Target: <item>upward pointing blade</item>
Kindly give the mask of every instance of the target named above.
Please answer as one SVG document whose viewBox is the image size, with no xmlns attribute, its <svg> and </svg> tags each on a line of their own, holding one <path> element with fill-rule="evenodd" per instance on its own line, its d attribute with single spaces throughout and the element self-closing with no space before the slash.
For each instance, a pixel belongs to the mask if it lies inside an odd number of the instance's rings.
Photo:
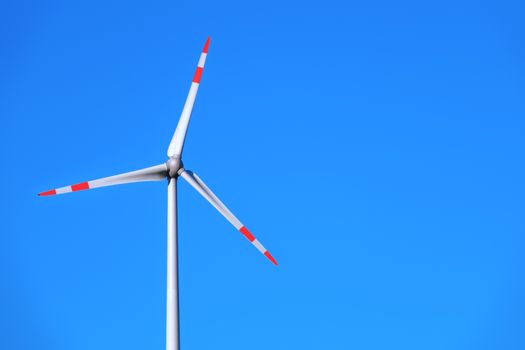
<svg viewBox="0 0 525 350">
<path fill-rule="evenodd" d="M 186 135 L 194 104 L 198 90 L 208 51 L 210 40 L 210 38 L 208 37 L 200 57 L 187 98 L 176 129 L 169 146 L 167 153 L 168 157 L 173 157 L 180 158 L 183 148 Z"/>
<path fill-rule="evenodd" d="M 253 235 L 231 212 L 219 199 L 204 183 L 197 175 L 189 171 L 183 169 L 180 175 L 183 178 L 207 200 L 211 204 L 238 230 L 265 256 L 274 264 L 278 265 L 276 261 L 270 253 Z"/>
</svg>

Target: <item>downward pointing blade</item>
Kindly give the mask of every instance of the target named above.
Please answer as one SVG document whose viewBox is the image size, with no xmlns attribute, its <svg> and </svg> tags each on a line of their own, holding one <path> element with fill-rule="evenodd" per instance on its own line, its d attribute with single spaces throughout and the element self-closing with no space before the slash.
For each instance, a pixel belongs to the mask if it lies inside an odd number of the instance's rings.
<svg viewBox="0 0 525 350">
<path fill-rule="evenodd" d="M 264 255 L 274 264 L 278 265 L 275 259 L 255 237 L 233 214 L 205 184 L 198 176 L 190 171 L 184 170 L 179 175 L 185 180 L 195 189 L 212 205 L 238 230 Z"/>
<path fill-rule="evenodd" d="M 136 182 L 165 180 L 167 173 L 167 168 L 166 164 L 161 164 L 159 165 L 122 174 L 84 182 L 79 183 L 39 193 L 38 196 L 45 196 L 61 194 L 96 188 L 122 184 Z"/>
<path fill-rule="evenodd" d="M 175 132 L 170 143 L 167 153 L 168 157 L 173 157 L 180 158 L 182 151 L 188 127 L 199 86 L 207 55 L 210 41 L 210 38 L 208 38 L 202 51 L 192 82 L 188 95 Z"/>
</svg>

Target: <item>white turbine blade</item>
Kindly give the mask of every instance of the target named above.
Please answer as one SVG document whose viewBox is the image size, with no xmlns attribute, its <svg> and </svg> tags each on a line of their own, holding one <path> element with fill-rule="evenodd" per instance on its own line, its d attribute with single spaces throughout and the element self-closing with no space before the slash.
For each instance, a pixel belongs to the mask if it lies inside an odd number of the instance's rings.
<svg viewBox="0 0 525 350">
<path fill-rule="evenodd" d="M 61 194 L 83 190 L 86 190 L 101 187 L 136 182 L 165 180 L 167 173 L 167 167 L 165 163 L 159 165 L 139 170 L 103 178 L 80 183 L 75 184 L 39 193 L 38 196 L 45 196 Z"/>
<path fill-rule="evenodd" d="M 176 129 L 169 146 L 167 153 L 168 157 L 175 157 L 180 158 L 184 144 L 184 143 L 194 104 L 198 90 L 208 51 L 210 40 L 210 38 L 208 37 L 201 54 L 192 82 L 187 98 Z"/>
<path fill-rule="evenodd" d="M 273 257 L 255 237 L 231 212 L 219 199 L 204 183 L 197 175 L 190 171 L 184 170 L 179 175 L 195 189 L 211 204 L 238 230 L 264 255 L 273 263 L 277 265 L 276 261 Z"/>
</svg>

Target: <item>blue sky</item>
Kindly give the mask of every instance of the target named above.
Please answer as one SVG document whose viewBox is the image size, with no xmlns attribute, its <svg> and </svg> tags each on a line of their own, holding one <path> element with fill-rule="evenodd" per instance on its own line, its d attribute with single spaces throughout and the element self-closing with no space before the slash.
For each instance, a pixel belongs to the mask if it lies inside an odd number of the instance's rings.
<svg viewBox="0 0 525 350">
<path fill-rule="evenodd" d="M 163 183 L 132 184 L 49 198 L 35 196 L 43 190 L 161 163 L 179 117 L 204 40 L 211 35 L 210 49 L 185 148 L 185 166 L 199 174 L 274 255 L 281 265 L 276 269 L 184 182 L 179 184 L 182 349 L 525 349 L 524 218 L 525 84 L 523 7 L 519 2 L 462 1 L 270 2 L 224 2 L 24 1 L 0 5 L 0 133 L 2 209 L 0 227 L 0 349 L 160 349 L 164 348 L 166 187 Z"/>
</svg>

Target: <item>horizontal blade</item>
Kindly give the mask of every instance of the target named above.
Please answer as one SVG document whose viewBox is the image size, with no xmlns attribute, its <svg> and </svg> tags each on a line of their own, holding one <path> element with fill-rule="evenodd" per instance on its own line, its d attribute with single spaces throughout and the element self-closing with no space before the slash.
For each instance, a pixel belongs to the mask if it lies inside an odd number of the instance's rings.
<svg viewBox="0 0 525 350">
<path fill-rule="evenodd" d="M 190 171 L 184 170 L 179 175 L 195 189 L 211 204 L 238 230 L 264 255 L 274 264 L 278 265 L 275 259 L 253 235 L 233 214 L 205 184 L 197 175 Z"/>
<path fill-rule="evenodd" d="M 202 51 L 195 74 L 194 75 L 191 86 L 176 129 L 169 146 L 167 153 L 168 157 L 176 157 L 180 158 L 192 112 L 198 90 L 208 51 L 210 40 L 210 38 L 208 38 Z"/>
<path fill-rule="evenodd" d="M 167 168 L 166 164 L 161 164 L 159 165 L 139 170 L 117 175 L 103 178 L 75 184 L 68 186 L 62 187 L 39 193 L 38 196 L 45 196 L 61 194 L 96 188 L 122 184 L 135 182 L 154 181 L 164 180 L 167 175 Z"/>
</svg>

